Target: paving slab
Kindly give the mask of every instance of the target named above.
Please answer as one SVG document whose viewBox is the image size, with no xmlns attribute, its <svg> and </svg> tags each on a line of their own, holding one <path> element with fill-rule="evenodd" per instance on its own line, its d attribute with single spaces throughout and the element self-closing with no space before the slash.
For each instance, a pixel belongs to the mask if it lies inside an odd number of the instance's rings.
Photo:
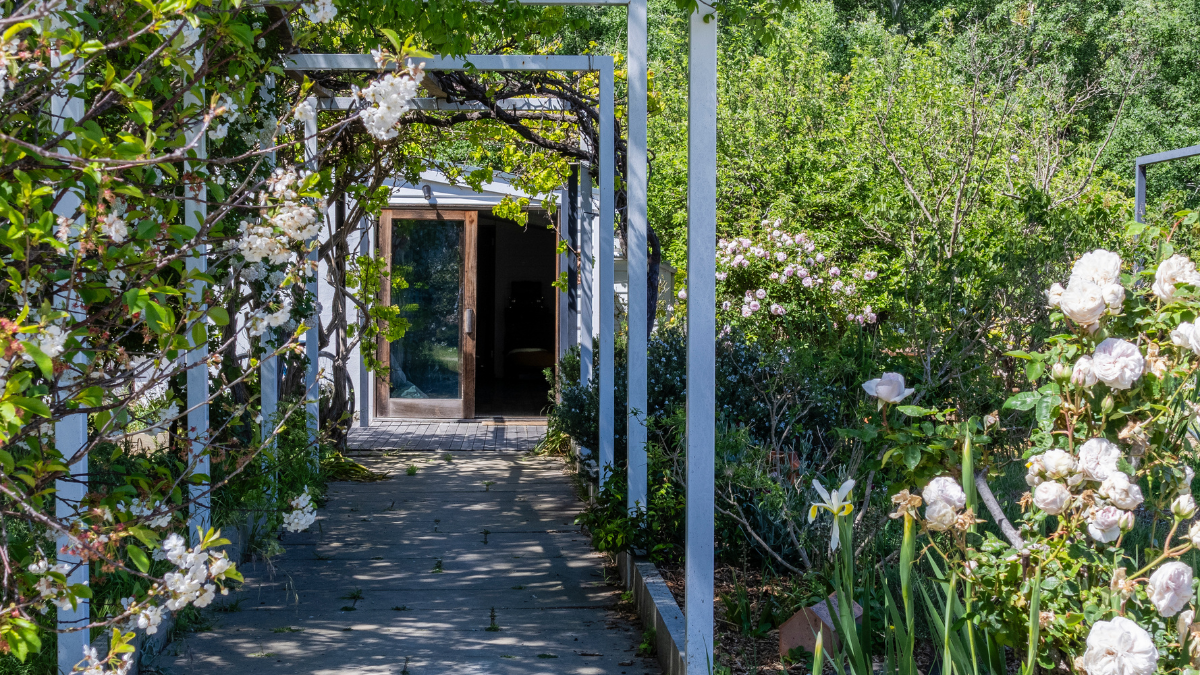
<svg viewBox="0 0 1200 675">
<path fill-rule="evenodd" d="M 269 561 L 241 565 L 247 582 L 236 595 L 217 600 L 224 611 L 211 612 L 214 629 L 181 636 L 152 665 L 164 674 L 272 672 L 307 675 L 562 675 L 660 675 L 654 659 L 634 656 L 643 631 L 616 611 L 620 588 L 605 581 L 603 560 L 573 521 L 582 508 L 558 460 L 489 450 L 456 452 L 448 463 L 439 452 L 375 452 L 356 459 L 391 477 L 375 483 L 331 483 L 327 503 L 308 532 L 283 535 L 285 553 Z M 409 465 L 418 466 L 416 475 L 405 474 Z"/>
</svg>

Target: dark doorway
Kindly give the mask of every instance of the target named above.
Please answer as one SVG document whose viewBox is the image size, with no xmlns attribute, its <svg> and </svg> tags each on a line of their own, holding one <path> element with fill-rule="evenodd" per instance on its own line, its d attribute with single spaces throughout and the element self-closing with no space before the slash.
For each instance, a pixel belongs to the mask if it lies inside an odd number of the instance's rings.
<svg viewBox="0 0 1200 675">
<path fill-rule="evenodd" d="M 550 385 L 543 373 L 555 364 L 555 290 L 552 286 L 556 270 L 555 235 L 543 213 L 532 213 L 526 228 L 480 211 L 477 272 L 478 314 L 476 376 L 476 415 L 482 417 L 510 417 L 541 416 L 549 403 Z"/>
</svg>

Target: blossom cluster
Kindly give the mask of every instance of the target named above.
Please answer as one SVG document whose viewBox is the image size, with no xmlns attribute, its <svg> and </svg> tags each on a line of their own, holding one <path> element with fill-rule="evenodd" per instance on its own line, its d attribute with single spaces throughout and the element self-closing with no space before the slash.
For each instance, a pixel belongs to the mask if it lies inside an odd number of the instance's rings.
<svg viewBox="0 0 1200 675">
<path fill-rule="evenodd" d="M 74 670 L 82 675 L 126 675 L 133 666 L 133 652 L 127 652 L 119 656 L 117 668 L 109 669 L 109 660 L 100 657 L 97 649 L 89 645 L 83 647 L 84 659 Z"/>
<path fill-rule="evenodd" d="M 304 5 L 304 10 L 310 21 L 314 23 L 325 23 L 334 19 L 337 15 L 338 11 L 331 0 L 315 0 Z"/>
<path fill-rule="evenodd" d="M 369 105 L 358 114 L 369 134 L 380 140 L 390 140 L 398 135 L 396 125 L 404 114 L 409 111 L 425 73 L 420 66 L 405 71 L 387 73 L 356 94 Z M 377 63 L 381 59 L 377 56 Z"/>
<path fill-rule="evenodd" d="M 315 509 L 311 502 L 311 497 L 306 486 L 303 493 L 289 502 L 294 510 L 284 514 L 284 528 L 290 532 L 299 532 L 308 528 L 316 519 Z"/>
<path fill-rule="evenodd" d="M 823 291 L 832 305 L 829 309 L 839 322 L 843 315 L 847 323 L 869 324 L 877 322 L 877 316 L 870 305 L 858 306 L 854 300 L 858 295 L 857 283 L 873 281 L 879 273 L 869 269 L 844 270 L 823 252 L 817 250 L 817 244 L 805 233 L 791 234 L 780 229 L 783 221 L 762 220 L 761 227 L 765 235 L 760 241 L 745 237 L 719 240 L 716 277 L 719 282 L 726 282 L 726 292 L 734 291 L 734 287 L 741 287 L 741 307 L 736 310 L 743 318 L 750 318 L 762 309 L 774 316 L 784 316 L 795 303 L 810 305 L 813 301 L 812 293 Z M 724 300 L 721 305 L 722 311 L 734 310 L 734 300 Z M 754 282 L 746 289 L 746 281 Z"/>
<path fill-rule="evenodd" d="M 61 610 L 66 610 L 72 608 L 74 595 L 67 588 L 67 575 L 72 571 L 72 566 L 67 563 L 59 563 L 52 565 L 44 558 L 39 558 L 27 566 L 27 571 L 38 577 L 33 587 L 38 593 L 42 600 L 50 601 Z"/>
<path fill-rule="evenodd" d="M 246 319 L 246 326 L 248 334 L 253 337 L 262 336 L 268 329 L 286 325 L 290 320 L 290 308 L 286 306 L 273 312 L 268 312 L 261 309 L 250 312 Z"/>
</svg>

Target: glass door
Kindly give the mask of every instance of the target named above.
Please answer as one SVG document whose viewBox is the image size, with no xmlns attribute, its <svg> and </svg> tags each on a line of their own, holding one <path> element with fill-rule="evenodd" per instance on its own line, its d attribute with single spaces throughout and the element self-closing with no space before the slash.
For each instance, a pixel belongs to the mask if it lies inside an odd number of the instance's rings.
<svg viewBox="0 0 1200 675">
<path fill-rule="evenodd" d="M 387 378 L 376 377 L 377 414 L 388 417 L 425 418 L 473 418 L 474 412 L 477 213 L 472 211 L 393 210 L 382 213 L 378 244 L 391 272 L 389 281 L 383 284 L 381 303 L 397 307 L 409 325 L 403 337 L 390 343 L 380 338 L 379 358 L 390 366 Z"/>
</svg>

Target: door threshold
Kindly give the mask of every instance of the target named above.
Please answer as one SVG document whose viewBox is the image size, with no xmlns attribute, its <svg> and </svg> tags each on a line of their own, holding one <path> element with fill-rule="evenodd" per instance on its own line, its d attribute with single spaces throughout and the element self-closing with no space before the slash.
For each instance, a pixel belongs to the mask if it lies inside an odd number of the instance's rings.
<svg viewBox="0 0 1200 675">
<path fill-rule="evenodd" d="M 477 417 L 472 421 L 487 426 L 543 426 L 547 425 L 547 418 L 544 416 L 491 416 L 487 417 Z"/>
</svg>

